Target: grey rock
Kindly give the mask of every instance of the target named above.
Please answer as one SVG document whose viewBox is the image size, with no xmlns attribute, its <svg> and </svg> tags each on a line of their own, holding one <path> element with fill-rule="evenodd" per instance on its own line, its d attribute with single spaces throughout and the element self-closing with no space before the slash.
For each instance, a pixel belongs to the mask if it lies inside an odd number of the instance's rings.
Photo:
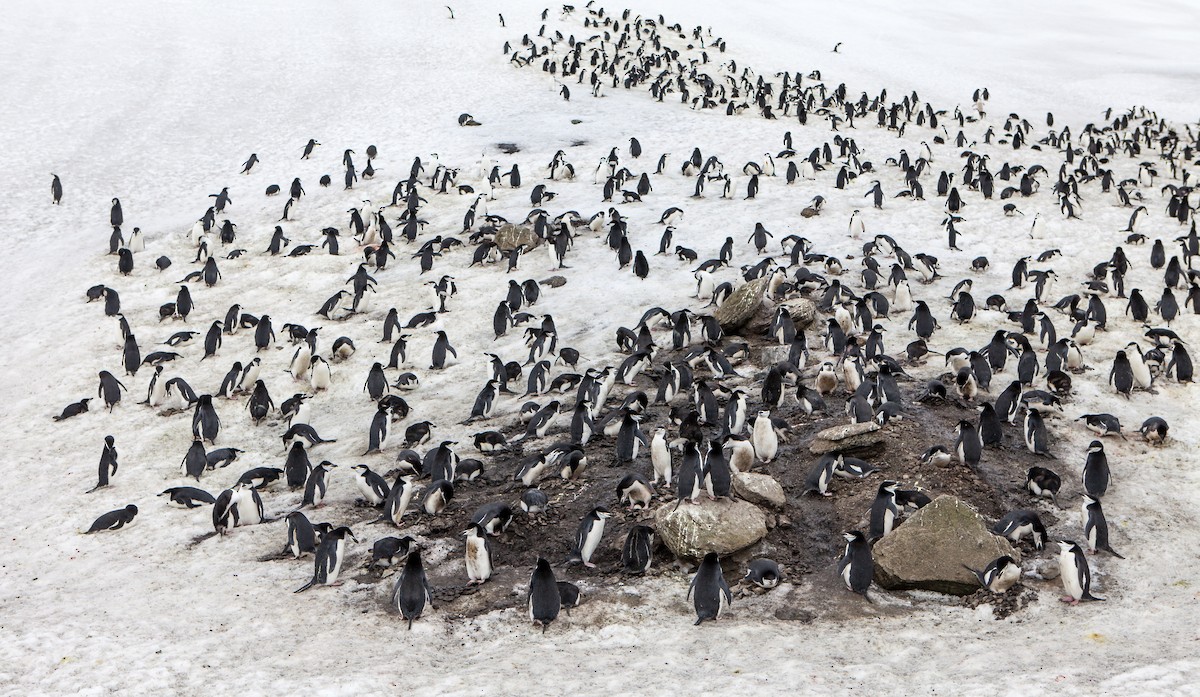
<svg viewBox="0 0 1200 697">
<path fill-rule="evenodd" d="M 733 491 L 739 497 L 754 504 L 779 509 L 783 508 L 786 501 L 785 493 L 781 485 L 769 475 L 745 472 L 735 472 L 732 479 Z"/>
<path fill-rule="evenodd" d="M 730 297 L 726 299 L 716 311 L 714 316 L 724 331 L 732 333 L 746 325 L 756 313 L 762 303 L 769 280 L 767 276 L 746 283 L 734 290 Z"/>
<path fill-rule="evenodd" d="M 876 582 L 885 589 L 894 590 L 921 589 L 955 595 L 969 595 L 979 589 L 978 580 L 964 565 L 979 570 L 1000 556 L 1007 555 L 1019 561 L 1021 555 L 1003 538 L 992 534 L 986 521 L 967 504 L 952 496 L 942 495 L 921 509 L 876 543 L 873 549 Z"/>
<path fill-rule="evenodd" d="M 685 501 L 676 508 L 674 504 L 666 504 L 655 513 L 656 531 L 664 543 L 680 558 L 695 560 L 701 559 L 709 552 L 715 552 L 723 556 L 748 548 L 764 538 L 767 534 L 766 515 L 762 509 L 744 500 L 721 500 L 713 501 L 705 499 L 696 505 Z"/>
<path fill-rule="evenodd" d="M 497 245 L 503 252 L 508 252 L 522 244 L 526 245 L 526 251 L 537 248 L 543 241 L 533 232 L 531 228 L 509 224 L 505 224 L 498 230 L 495 240 Z"/>
<path fill-rule="evenodd" d="M 815 434 L 809 445 L 810 452 L 815 455 L 837 452 L 842 452 L 875 447 L 885 442 L 885 437 L 881 426 L 876 422 L 871 421 L 857 424 L 846 424 L 828 428 Z"/>
</svg>

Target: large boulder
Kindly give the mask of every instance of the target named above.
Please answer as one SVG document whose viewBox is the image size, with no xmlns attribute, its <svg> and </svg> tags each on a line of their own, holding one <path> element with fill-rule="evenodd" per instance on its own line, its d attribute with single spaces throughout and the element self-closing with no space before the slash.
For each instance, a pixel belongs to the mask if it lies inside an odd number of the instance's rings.
<svg viewBox="0 0 1200 697">
<path fill-rule="evenodd" d="M 754 504 L 779 509 L 783 508 L 786 501 L 785 493 L 781 485 L 769 475 L 746 472 L 733 472 L 732 483 L 733 492 L 739 497 Z"/>
<path fill-rule="evenodd" d="M 766 335 L 774 319 L 777 309 L 781 305 L 787 309 L 797 330 L 801 331 L 807 329 L 815 321 L 817 314 L 817 308 L 814 302 L 806 298 L 797 298 L 789 299 L 778 304 L 770 298 L 764 297 L 757 309 L 744 326 L 742 334 L 747 336 L 758 335 Z"/>
<path fill-rule="evenodd" d="M 675 504 L 666 504 L 655 513 L 656 530 L 662 540 L 678 557 L 686 559 L 700 559 L 710 552 L 715 552 L 723 556 L 748 548 L 765 537 L 768 531 L 765 512 L 753 504 L 743 500 L 703 500 L 698 504 L 683 502 L 676 509 Z"/>
<path fill-rule="evenodd" d="M 942 495 L 919 510 L 874 545 L 875 582 L 889 590 L 923 589 L 954 595 L 967 595 L 979 590 L 978 580 L 964 565 L 979 570 L 1000 556 L 1007 555 L 1019 560 L 1020 554 L 1002 537 L 992 534 L 986 521 L 967 504 L 952 496 Z"/>
<path fill-rule="evenodd" d="M 523 244 L 526 246 L 526 251 L 537 248 L 542 241 L 531 228 L 509 224 L 504 224 L 496 234 L 495 242 L 502 251 L 508 252 Z"/>
<path fill-rule="evenodd" d="M 862 423 L 840 425 L 825 429 L 815 434 L 809 445 L 810 452 L 815 455 L 820 455 L 837 452 L 845 452 L 859 449 L 872 448 L 884 443 L 885 439 L 881 426 L 875 420 Z"/>
<path fill-rule="evenodd" d="M 732 294 L 721 304 L 714 314 L 723 331 L 732 333 L 746 325 L 755 314 L 763 300 L 770 277 L 761 277 L 746 283 L 734 290 Z"/>
</svg>

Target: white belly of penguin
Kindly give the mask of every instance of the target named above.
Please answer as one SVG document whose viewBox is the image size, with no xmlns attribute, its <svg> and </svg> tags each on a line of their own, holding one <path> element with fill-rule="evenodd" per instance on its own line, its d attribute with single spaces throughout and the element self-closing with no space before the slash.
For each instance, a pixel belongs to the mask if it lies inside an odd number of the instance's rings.
<svg viewBox="0 0 1200 697">
<path fill-rule="evenodd" d="M 588 563 L 598 547 L 602 537 L 605 525 L 603 519 L 595 522 L 585 537 L 581 546 L 581 556 L 584 561 Z"/>
</svg>

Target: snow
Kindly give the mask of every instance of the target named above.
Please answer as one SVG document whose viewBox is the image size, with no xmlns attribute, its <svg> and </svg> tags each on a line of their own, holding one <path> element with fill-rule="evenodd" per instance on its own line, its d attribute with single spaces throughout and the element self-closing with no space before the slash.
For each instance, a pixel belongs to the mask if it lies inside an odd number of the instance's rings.
<svg viewBox="0 0 1200 697">
<path fill-rule="evenodd" d="M 1078 413 L 1111 411 L 1131 430 L 1154 413 L 1172 424 L 1170 447 L 1107 441 L 1115 486 L 1105 501 L 1114 546 L 1129 559 L 1090 558 L 1102 603 L 1066 608 L 1048 584 L 1031 607 L 1001 622 L 914 593 L 858 609 L 830 573 L 808 575 L 760 600 L 737 600 L 722 621 L 693 629 L 685 574 L 657 577 L 630 591 L 628 604 L 585 603 L 540 635 L 517 609 L 446 623 L 434 608 L 408 632 L 384 609 L 389 582 L 291 593 L 311 576 L 310 562 L 260 563 L 283 545 L 282 525 L 259 525 L 194 545 L 193 538 L 211 530 L 210 509 L 171 510 L 154 494 L 184 482 L 177 465 L 190 440 L 188 414 L 163 418 L 140 406 L 151 369 L 123 377 L 116 323 L 82 295 L 94 283 L 116 287 L 144 354 L 183 326 L 153 321 L 195 253 L 185 234 L 219 188 L 229 185 L 244 258 L 220 262 L 224 280 L 212 289 L 190 282 L 197 309 L 187 327 L 202 331 L 235 301 L 251 312 L 286 321 L 305 323 L 355 268 L 346 233 L 341 257 L 272 258 L 262 255 L 284 199 L 262 197 L 266 185 L 301 177 L 308 192 L 286 229 L 293 243 L 319 243 L 321 226 L 346 226 L 346 209 L 368 199 L 381 206 L 416 155 L 463 169 L 459 180 L 479 187 L 480 153 L 503 169 L 518 162 L 528 183 L 488 203 L 489 211 L 519 222 L 529 212 L 529 189 L 557 149 L 566 149 L 579 174 L 576 182 L 552 183 L 551 214 L 574 208 L 586 217 L 604 208 L 591 175 L 598 159 L 636 135 L 646 150 L 635 170 L 670 151 L 672 164 L 644 205 L 623 205 L 634 247 L 648 252 L 652 275 L 640 283 L 585 231 L 568 259 L 567 286 L 544 294 L 534 313 L 549 312 L 588 365 L 617 364 L 611 343 L 616 326 L 633 326 L 647 306 L 697 307 L 691 275 L 672 257 L 656 257 L 660 211 L 675 204 L 687 210 L 675 240 L 713 258 L 726 234 L 734 237 L 737 263 L 758 261 L 745 237 L 759 220 L 779 238 L 795 231 L 827 253 L 858 255 L 862 242 L 844 238 L 850 210 L 862 208 L 869 236 L 887 231 L 911 251 L 939 255 L 946 280 L 913 290 L 931 301 L 943 325 L 936 346 L 980 346 L 1004 320 L 994 312 L 957 327 L 941 301 L 975 255 L 987 254 L 993 266 L 975 279 L 977 301 L 1006 288 L 1012 261 L 1054 244 L 1064 255 L 1050 262 L 1065 289 L 1122 242 L 1129 212 L 1096 193 L 1084 202 L 1084 222 L 1062 221 L 1049 195 L 1017 201 L 1027 217 L 1004 218 L 997 202 L 967 208 L 962 254 L 946 252 L 940 201 L 919 205 L 888 198 L 883 212 L 868 209 L 865 180 L 835 192 L 830 171 L 791 190 L 767 181 L 756 202 L 745 202 L 741 164 L 777 150 L 788 128 L 802 154 L 832 138 L 826 127 L 693 110 L 615 89 L 594 100 L 580 87 L 566 103 L 538 67 L 514 69 L 499 46 L 537 31 L 539 6 L 523 0 L 502 5 L 508 28 L 499 28 L 494 3 L 456 2 L 454 21 L 440 4 L 300 1 L 255 3 L 16 3 L 0 26 L 0 118 L 9 136 L 0 154 L 3 303 L 0 313 L 7 349 L 0 356 L 0 422 L 6 444 L 0 608 L 0 688 L 15 694 L 161 692 L 376 694 L 401 690 L 425 694 L 726 691 L 758 686 L 813 692 L 1004 694 L 1188 694 L 1197 678 L 1196 496 L 1194 388 L 1170 383 L 1125 402 L 1104 385 L 1112 354 L 1135 334 L 1119 300 L 1107 302 L 1113 330 L 1084 350 L 1095 371 L 1081 379 L 1065 420 L 1051 424 L 1060 473 L 1076 482 L 1090 434 L 1068 420 Z M 702 25 L 728 40 L 729 55 L 760 72 L 821 69 L 828 84 L 898 96 L 912 90 L 943 108 L 968 107 L 973 88 L 990 88 L 989 124 L 1017 110 L 1043 134 L 1047 109 L 1077 134 L 1105 108 L 1143 104 L 1193 128 L 1200 109 L 1193 55 L 1200 9 L 1185 3 L 1007 3 L 1002 11 L 970 4 L 825 3 L 702 4 L 671 1 L 633 7 L 687 27 Z M 322 346 L 347 333 L 360 348 L 351 362 L 334 365 L 334 389 L 315 403 L 313 426 L 339 443 L 315 447 L 311 459 L 386 466 L 392 455 L 360 458 L 373 405 L 361 392 L 368 367 L 391 348 L 377 342 L 388 306 L 405 320 L 428 306 L 423 282 L 451 273 L 460 291 L 436 326 L 411 331 L 408 368 L 421 374 L 422 387 L 406 399 L 446 437 L 467 443 L 472 427 L 457 427 L 487 375 L 482 350 L 524 361 L 519 327 L 493 344 L 490 319 L 506 280 L 501 267 L 468 271 L 469 251 L 449 252 L 424 279 L 399 244 L 366 321 L 323 325 Z M 253 428 L 241 402 L 217 402 L 223 425 L 218 445 L 248 450 L 232 468 L 208 474 L 200 485 L 215 494 L 251 466 L 282 466 L 276 430 Z M 245 329 L 205 363 L 195 340 L 163 376 L 183 375 L 200 392 L 213 392 L 232 361 L 254 357 Z M 735 173 L 735 200 L 693 199 L 678 164 L 697 144 Z M 147 238 L 131 278 L 120 278 L 106 252 L 108 202 L 114 195 Z M 95 389 L 97 371 L 110 369 L 129 388 L 120 406 L 55 424 L 50 417 Z M 913 132 L 900 144 L 870 123 L 853 132 L 891 195 L 901 180 L 882 160 L 920 142 Z M 458 234 L 469 197 L 429 197 L 425 234 Z M 770 612 L 786 598 L 861 614 L 806 624 L 774 620 Z M 379 145 L 378 176 L 342 193 L 339 152 L 353 147 L 360 170 L 368 143 Z M 113 486 L 88 496 L 104 434 L 116 435 L 121 465 Z M 132 529 L 80 537 L 94 517 L 131 502 L 142 510 Z M 292 393 L 285 350 L 264 352 L 264 374 L 277 404 Z M 1147 265 L 1148 247 L 1127 247 L 1135 268 L 1126 283 L 1156 298 L 1162 277 Z M 461 359 L 443 372 L 425 370 L 435 328 L 446 329 Z M 1147 187 L 1150 237 L 1182 234 L 1158 202 L 1156 187 Z M 1057 163 L 1056 155 L 979 146 L 995 160 Z M 345 470 L 331 482 L 330 498 L 348 510 L 356 488 Z M 540 249 L 512 277 L 542 279 L 552 274 Z M 265 497 L 269 516 L 291 511 L 299 497 L 274 491 Z M 817 193 L 829 199 L 823 216 L 804 222 L 795 213 Z M 459 547 L 430 549 L 426 564 L 462 564 Z M 935 168 L 957 169 L 958 148 L 935 145 Z M 1048 225 L 1047 240 L 1029 243 L 1026 232 L 1036 210 Z M 887 342 L 894 352 L 912 338 L 897 315 Z M 49 206 L 49 172 L 63 177 L 63 206 Z M 1082 534 L 1073 502 L 1055 536 Z M 1196 318 L 1187 314 L 1171 328 L 1192 339 Z M 298 160 L 310 136 L 323 142 L 311 161 Z M 236 174 L 251 151 L 263 160 L 248 176 Z M 461 112 L 471 112 L 484 126 L 459 128 Z M 160 275 L 152 264 L 161 253 L 176 263 Z M 495 150 L 500 141 L 522 146 L 514 157 Z M 576 19 L 550 21 L 585 36 Z M 515 412 L 521 400 L 505 400 L 497 415 Z M 329 190 L 315 184 L 324 172 L 335 178 Z"/>
</svg>

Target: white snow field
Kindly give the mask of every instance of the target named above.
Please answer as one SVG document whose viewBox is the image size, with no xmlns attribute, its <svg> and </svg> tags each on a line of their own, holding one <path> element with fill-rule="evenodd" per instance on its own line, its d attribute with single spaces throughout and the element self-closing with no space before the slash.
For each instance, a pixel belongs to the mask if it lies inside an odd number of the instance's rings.
<svg viewBox="0 0 1200 697">
<path fill-rule="evenodd" d="M 514 279 L 566 277 L 532 312 L 554 314 L 561 338 L 597 367 L 619 364 L 612 333 L 654 306 L 701 309 L 688 263 L 656 255 L 660 213 L 672 204 L 686 209 L 675 239 L 710 259 L 728 234 L 735 239 L 735 262 L 718 280 L 741 281 L 736 267 L 761 258 L 745 240 L 759 220 L 776 235 L 803 234 L 823 253 L 855 256 L 844 279 L 855 285 L 862 243 L 880 232 L 941 259 L 942 280 L 912 287 L 942 321 L 932 347 L 984 346 L 995 329 L 1015 326 L 991 310 L 962 326 L 949 319 L 946 297 L 958 279 L 973 277 L 977 301 L 997 292 L 1022 303 L 1031 291 L 1007 291 L 1013 261 L 1056 246 L 1064 255 L 1032 268 L 1054 268 L 1065 296 L 1125 240 L 1130 211 L 1088 183 L 1080 221 L 1064 221 L 1046 181 L 1040 196 L 1014 199 L 1025 217 L 1005 217 L 996 202 L 969 195 L 959 252 L 949 252 L 931 179 L 924 203 L 892 198 L 903 176 L 883 161 L 933 135 L 913 128 L 901 141 L 866 118 L 849 131 L 877 167 L 840 192 L 832 186 L 836 165 L 789 188 L 773 177 L 747 202 L 741 164 L 778 151 L 789 129 L 801 156 L 833 138 L 826 121 L 690 110 L 674 95 L 658 104 L 643 90 L 608 89 L 600 99 L 572 81 L 570 102 L 538 65 L 515 69 L 500 47 L 537 32 L 542 4 L 454 2 L 454 20 L 440 2 L 32 2 L 6 3 L 0 29 L 0 168 L 4 352 L 0 352 L 0 473 L 0 692 L 7 694 L 709 694 L 769 690 L 800 694 L 1197 694 L 1200 631 L 1195 387 L 1165 379 L 1125 401 L 1105 382 L 1114 353 L 1143 334 L 1115 296 L 1105 297 L 1111 329 L 1082 350 L 1089 365 L 1062 420 L 1051 421 L 1053 464 L 1071 491 L 1051 537 L 1082 539 L 1077 492 L 1084 450 L 1094 436 L 1071 419 L 1087 412 L 1112 412 L 1132 436 L 1105 440 L 1115 480 L 1104 502 L 1115 547 L 1127 558 L 1089 557 L 1102 603 L 1061 604 L 1059 582 L 1028 581 L 1040 600 L 1003 621 L 927 593 L 872 592 L 874 605 L 846 592 L 830 567 L 792 580 L 763 598 L 736 601 L 722 620 L 695 628 L 684 572 L 670 572 L 616 590 L 628 603 L 586 602 L 541 634 L 518 609 L 452 619 L 434 606 L 406 632 L 399 615 L 384 611 L 391 583 L 356 583 L 293 594 L 312 574 L 312 561 L 260 562 L 284 546 L 283 524 L 249 526 L 193 545 L 211 526 L 210 507 L 178 511 L 155 494 L 185 481 L 178 465 L 191 440 L 189 411 L 167 417 L 141 405 L 152 368 L 124 376 L 117 322 L 83 295 L 94 284 L 115 288 L 145 355 L 177 330 L 203 331 L 233 303 L 274 316 L 279 348 L 259 354 L 275 404 L 306 386 L 291 383 L 283 322 L 319 325 L 313 313 L 354 271 L 356 247 L 345 228 L 348 208 L 384 206 L 415 156 L 462 169 L 458 180 L 485 192 L 480 153 L 506 170 L 516 162 L 527 179 L 518 190 L 499 189 L 487 211 L 520 221 L 554 151 L 564 148 L 578 173 L 545 208 L 553 215 L 574 208 L 586 218 L 613 205 L 629 218 L 630 241 L 650 257 L 650 277 L 640 282 L 585 228 L 560 273 L 541 250 L 524 259 Z M 1030 144 L 1045 136 L 1047 110 L 1075 133 L 1140 104 L 1195 134 L 1200 110 L 1200 6 L 1193 3 L 693 3 L 628 3 L 635 13 L 708 29 L 727 41 L 729 58 L 761 75 L 821 70 L 825 84 L 897 100 L 913 90 L 940 109 L 970 112 L 973 89 L 989 88 L 988 118 L 965 129 L 992 163 L 1044 163 L 1056 179 L 1060 153 L 982 144 L 981 131 L 1017 111 L 1034 125 Z M 459 292 L 433 327 L 411 330 L 407 365 L 423 382 L 406 400 L 465 453 L 477 425 L 459 427 L 488 372 L 483 350 L 524 361 L 520 327 L 493 343 L 490 317 L 508 282 L 502 265 L 469 269 L 470 249 L 449 250 L 423 279 L 407 245 L 397 245 L 367 317 L 323 323 L 322 348 L 346 333 L 360 352 L 333 368 L 334 386 L 314 399 L 313 426 L 338 443 L 316 447 L 311 457 L 342 463 L 321 520 L 341 520 L 359 494 L 346 468 L 359 461 L 385 472 L 398 449 L 360 458 L 374 406 L 361 390 L 369 367 L 391 348 L 377 342 L 387 308 L 398 307 L 402 321 L 429 306 L 425 281 L 452 274 Z M 188 322 L 157 322 L 157 306 L 174 300 L 177 279 L 199 268 L 187 231 L 225 185 L 243 257 L 221 261 L 221 284 L 189 283 L 197 308 Z M 223 424 L 218 444 L 247 450 L 232 467 L 208 473 L 199 486 L 216 494 L 252 466 L 283 466 L 278 428 L 252 426 L 243 401 L 216 400 Z M 285 229 L 293 244 L 319 243 L 324 226 L 342 227 L 342 256 L 271 257 L 263 254 L 285 199 L 262 192 L 295 176 L 308 190 Z M 661 152 L 672 156 L 645 204 L 602 204 L 592 171 L 613 146 L 630 169 L 652 171 Z M 243 330 L 203 363 L 199 336 L 163 371 L 211 394 L 233 361 L 255 356 L 251 333 Z M 695 146 L 720 158 L 735 180 L 732 201 L 711 190 L 697 201 L 679 166 Z M 115 196 L 147 240 L 127 278 L 107 254 L 109 201 Z M 460 235 L 470 196 L 429 194 L 423 236 Z M 94 394 L 101 369 L 117 375 L 129 390 L 111 414 L 95 399 L 89 412 L 58 424 L 51 420 L 65 405 Z M 1140 232 L 1167 242 L 1187 231 L 1165 215 L 1160 179 L 1141 188 L 1149 210 Z M 1149 246 L 1125 246 L 1134 267 L 1125 281 L 1157 302 L 1163 277 L 1148 264 Z M 378 145 L 377 176 L 342 191 L 340 152 L 353 147 L 360 170 L 368 143 Z M 133 502 L 141 511 L 130 530 L 81 536 L 96 516 Z M 114 434 L 121 461 L 112 486 L 91 494 L 103 437 Z M 772 613 L 790 601 L 839 608 L 838 618 L 788 623 Z M 435 328 L 447 330 L 460 359 L 444 371 L 426 371 Z M 1171 441 L 1162 449 L 1143 444 L 1135 429 L 1152 414 L 1171 422 Z M 462 564 L 460 541 L 430 542 L 425 565 Z M 581 4 L 570 18 L 551 6 L 548 28 L 587 37 Z M 933 171 L 961 169 L 961 149 L 932 144 Z M 912 339 L 906 312 L 886 321 L 894 355 Z M 359 566 L 379 528 L 360 528 L 346 568 Z M 281 515 L 300 503 L 296 494 L 266 491 L 267 513 Z M 1187 310 L 1170 328 L 1196 347 L 1198 319 Z M 882 211 L 862 195 L 877 176 L 889 196 Z M 797 213 L 817 194 L 827 199 L 823 214 L 806 222 Z M 850 240 L 846 222 L 862 208 L 868 236 Z M 508 424 L 521 401 L 507 398 L 497 406 L 496 424 Z M 564 575 L 590 593 L 597 583 L 578 567 Z M 63 205 L 50 204 L 50 173 L 63 178 Z M 1118 180 L 1136 176 L 1137 160 L 1118 156 Z M 298 158 L 309 137 L 323 143 L 307 162 Z M 915 373 L 924 380 L 941 372 L 937 358 Z M 646 151 L 637 162 L 626 155 L 634 135 Z M 1045 223 L 1039 240 L 1027 235 L 1035 212 Z M 990 270 L 973 275 L 969 261 L 984 254 Z M 248 176 L 238 173 L 251 152 L 262 160 Z M 175 262 L 161 274 L 152 264 L 162 254 Z M 459 128 L 463 111 L 484 125 Z M 523 599 L 528 569 L 511 590 Z M 825 361 L 815 326 L 808 340 Z M 1071 326 L 1052 310 L 1061 337 Z"/>
</svg>

